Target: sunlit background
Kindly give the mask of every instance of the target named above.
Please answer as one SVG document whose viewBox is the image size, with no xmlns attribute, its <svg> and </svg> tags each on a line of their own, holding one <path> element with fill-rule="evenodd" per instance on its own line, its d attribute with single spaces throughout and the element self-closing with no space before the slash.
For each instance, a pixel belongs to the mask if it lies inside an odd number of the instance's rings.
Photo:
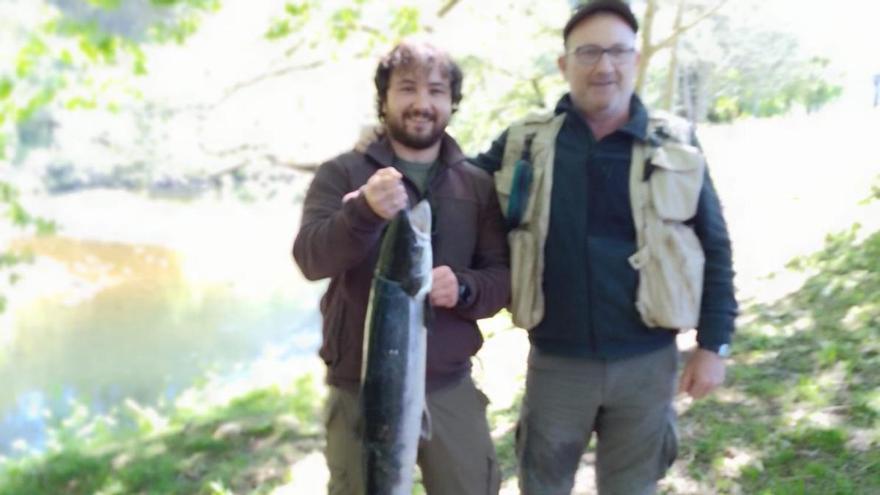
<svg viewBox="0 0 880 495">
<path fill-rule="evenodd" d="M 141 428 L 157 435 L 174 425 L 175 410 L 206 410 L 254 390 L 308 382 L 317 419 L 324 371 L 315 355 L 321 339 L 317 305 L 325 284 L 305 282 L 289 256 L 304 192 L 318 163 L 351 148 L 362 127 L 376 122 L 372 76 L 378 57 L 403 35 L 427 34 L 459 60 L 465 71 L 465 97 L 450 131 L 470 154 L 478 152 L 518 116 L 551 108 L 566 89 L 554 65 L 561 47 L 560 31 L 574 2 L 562 1 L 198 0 L 4 0 L 0 4 L 0 298 L 0 467 L 82 443 L 94 436 L 114 438 L 108 431 Z M 797 288 L 809 273 L 785 271 L 789 259 L 821 249 L 826 235 L 862 223 L 861 238 L 880 228 L 880 202 L 866 203 L 880 170 L 879 56 L 875 39 L 880 3 L 873 0 L 632 0 L 640 18 L 653 11 L 651 47 L 657 48 L 644 72 L 643 98 L 695 120 L 732 234 L 740 300 L 769 302 Z M 491 400 L 496 437 L 510 433 L 522 382 L 527 341 L 503 316 L 483 323 L 488 341 L 475 364 L 475 373 Z M 327 478 L 318 435 L 313 445 L 241 482 L 206 478 L 201 493 L 320 493 Z M 737 451 L 721 458 L 719 472 L 735 479 L 759 453 Z M 707 493 L 708 484 L 682 470 L 664 488 L 673 493 Z M 593 493 L 587 460 L 575 493 Z M 94 493 L 129 493 L 118 479 Z M 872 427 L 867 445 L 878 449 L 878 426 Z M 515 477 L 507 476 L 503 493 L 515 493 Z M 880 416 L 880 395 L 873 405 Z"/>
</svg>

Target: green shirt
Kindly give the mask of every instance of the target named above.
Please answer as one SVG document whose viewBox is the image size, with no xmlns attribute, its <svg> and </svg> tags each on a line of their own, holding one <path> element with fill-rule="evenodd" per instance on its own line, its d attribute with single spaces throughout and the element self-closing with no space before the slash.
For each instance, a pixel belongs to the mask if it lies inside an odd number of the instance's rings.
<svg viewBox="0 0 880 495">
<path fill-rule="evenodd" d="M 420 196 L 424 196 L 431 176 L 436 167 L 436 162 L 429 163 L 415 162 L 408 161 L 395 157 L 394 162 L 394 166 L 399 170 L 415 185 L 419 192 Z"/>
</svg>

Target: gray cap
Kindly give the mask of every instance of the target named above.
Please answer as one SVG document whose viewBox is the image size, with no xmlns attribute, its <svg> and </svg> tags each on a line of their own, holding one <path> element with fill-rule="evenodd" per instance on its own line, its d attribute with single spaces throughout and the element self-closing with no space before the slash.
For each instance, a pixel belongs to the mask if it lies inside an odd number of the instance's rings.
<svg viewBox="0 0 880 495">
<path fill-rule="evenodd" d="M 618 16 L 632 28 L 634 32 L 638 32 L 638 21 L 627 3 L 621 0 L 592 0 L 583 4 L 575 10 L 563 29 L 563 40 L 565 41 L 574 27 L 584 20 L 598 13 L 606 12 Z"/>
</svg>

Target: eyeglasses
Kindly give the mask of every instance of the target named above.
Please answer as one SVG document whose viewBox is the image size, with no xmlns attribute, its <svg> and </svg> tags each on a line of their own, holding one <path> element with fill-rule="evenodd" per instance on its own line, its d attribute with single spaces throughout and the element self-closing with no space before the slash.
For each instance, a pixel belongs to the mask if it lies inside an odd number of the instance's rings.
<svg viewBox="0 0 880 495">
<path fill-rule="evenodd" d="M 579 63 L 585 66 L 591 66 L 597 64 L 600 60 L 603 54 L 607 53 L 612 63 L 616 65 L 620 65 L 632 61 L 635 55 L 635 49 L 631 47 L 627 47 L 616 45 L 609 48 L 604 48 L 598 45 L 589 44 L 579 46 L 568 51 L 567 53 L 574 56 Z"/>
</svg>

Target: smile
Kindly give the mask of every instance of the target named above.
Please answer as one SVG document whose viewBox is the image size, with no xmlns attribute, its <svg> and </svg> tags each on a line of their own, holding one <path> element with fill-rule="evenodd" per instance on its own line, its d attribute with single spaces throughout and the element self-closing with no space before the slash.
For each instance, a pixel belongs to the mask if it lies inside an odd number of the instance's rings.
<svg viewBox="0 0 880 495">
<path fill-rule="evenodd" d="M 414 124 L 431 124 L 435 121 L 433 119 L 421 117 L 410 117 L 405 120 Z"/>
</svg>

